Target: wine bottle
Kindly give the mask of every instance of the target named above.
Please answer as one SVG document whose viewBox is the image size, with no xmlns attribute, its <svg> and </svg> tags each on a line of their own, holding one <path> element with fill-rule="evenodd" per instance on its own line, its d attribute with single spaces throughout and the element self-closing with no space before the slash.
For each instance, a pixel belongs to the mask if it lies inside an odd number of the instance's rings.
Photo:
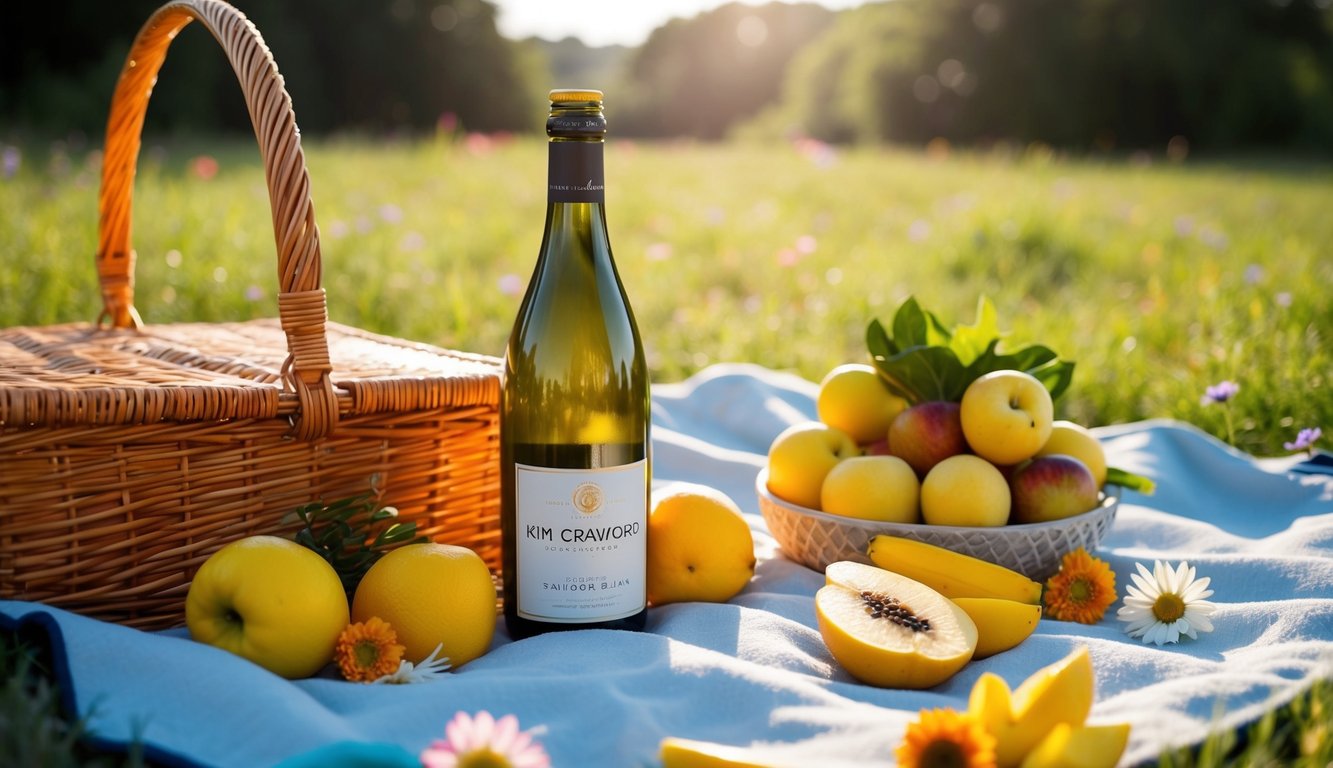
<svg viewBox="0 0 1333 768">
<path fill-rule="evenodd" d="M 641 338 L 614 262 L 605 222 L 603 152 L 606 124 L 599 90 L 551 90 L 548 120 L 548 200 L 542 245 L 506 349 L 500 412 L 504 616 L 511 637 L 520 638 L 547 631 L 589 628 L 642 629 L 646 618 L 647 517 L 651 474 L 649 380 Z"/>
</svg>

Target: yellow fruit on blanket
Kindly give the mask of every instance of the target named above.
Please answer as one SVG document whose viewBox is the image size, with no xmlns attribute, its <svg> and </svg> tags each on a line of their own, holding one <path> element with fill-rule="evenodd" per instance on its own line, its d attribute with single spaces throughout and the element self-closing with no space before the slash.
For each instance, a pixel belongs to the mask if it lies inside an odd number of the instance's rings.
<svg viewBox="0 0 1333 768">
<path fill-rule="evenodd" d="M 963 597 L 991 597 L 1035 604 L 1041 603 L 1041 585 L 1017 572 L 989 562 L 933 545 L 895 536 L 879 535 L 871 539 L 868 548 L 868 556 L 878 567 L 898 573 L 923 584 L 951 599 Z"/>
<path fill-rule="evenodd" d="M 688 601 L 725 602 L 742 590 L 753 576 L 756 561 L 752 533 L 739 508 L 731 498 L 716 489 L 700 485 L 677 483 L 656 492 L 648 522 L 648 558 L 647 592 L 649 601 L 655 605 Z"/>
<path fill-rule="evenodd" d="M 337 638 L 348 623 L 347 598 L 335 569 L 318 554 L 288 539 L 271 536 L 253 536 L 228 544 L 210 556 L 193 576 L 185 602 L 186 623 L 192 639 L 224 649 L 249 660 L 287 679 L 313 676 L 332 659 Z"/>
<path fill-rule="evenodd" d="M 1023 761 L 1020 768 L 1114 768 L 1124 751 L 1130 732 L 1130 724 L 1071 726 L 1063 723 L 1057 725 Z"/>
<path fill-rule="evenodd" d="M 996 740 L 996 754 L 999 768 L 1018 768 L 1024 759 L 1057 725 L 1082 726 L 1092 707 L 1094 682 L 1090 658 L 1086 647 L 1081 647 L 1067 657 L 1036 672 L 1011 693 L 1005 681 L 993 673 L 984 673 L 974 685 L 969 700 L 969 711 Z"/>
<path fill-rule="evenodd" d="M 371 566 L 358 586 L 352 603 L 352 619 L 360 623 L 377 616 L 391 625 L 404 649 L 404 660 L 419 664 L 441 644 L 440 657 L 447 657 L 454 669 L 482 655 L 488 650 L 497 623 L 496 594 L 489 570 L 481 557 L 468 548 L 436 543 L 419 543 L 402 546 L 391 551 Z"/>
<path fill-rule="evenodd" d="M 875 567 L 848 561 L 832 562 L 826 569 L 826 585 L 816 592 L 815 605 L 819 630 L 833 658 L 850 674 L 866 684 L 894 688 L 929 688 L 947 680 L 971 659 L 977 642 L 977 629 L 964 611 L 932 589 L 901 575 Z"/>
<path fill-rule="evenodd" d="M 960 597 L 952 600 L 967 613 L 977 627 L 978 641 L 973 658 L 981 659 L 1015 647 L 1032 634 L 1037 626 L 1042 612 L 1041 606 L 1017 601 L 995 598 L 972 598 Z"/>
<path fill-rule="evenodd" d="M 760 764 L 748 760 L 744 750 L 738 747 L 675 737 L 667 737 L 660 743 L 659 756 L 663 768 L 765 768 Z"/>
</svg>

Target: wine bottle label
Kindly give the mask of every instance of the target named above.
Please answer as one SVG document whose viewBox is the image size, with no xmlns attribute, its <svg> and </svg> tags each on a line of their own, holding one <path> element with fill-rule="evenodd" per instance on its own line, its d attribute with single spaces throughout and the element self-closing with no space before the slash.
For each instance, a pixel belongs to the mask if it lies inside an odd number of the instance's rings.
<svg viewBox="0 0 1333 768">
<path fill-rule="evenodd" d="M 607 468 L 570 470 L 516 464 L 516 614 L 530 620 L 560 623 L 588 623 L 620 619 L 641 612 L 646 604 L 646 544 L 648 464 L 646 459 L 631 464 Z"/>
<path fill-rule="evenodd" d="M 575 203 L 583 202 L 604 203 L 604 177 L 603 144 L 599 142 L 566 141 L 550 143 L 548 159 L 548 202 Z"/>
</svg>

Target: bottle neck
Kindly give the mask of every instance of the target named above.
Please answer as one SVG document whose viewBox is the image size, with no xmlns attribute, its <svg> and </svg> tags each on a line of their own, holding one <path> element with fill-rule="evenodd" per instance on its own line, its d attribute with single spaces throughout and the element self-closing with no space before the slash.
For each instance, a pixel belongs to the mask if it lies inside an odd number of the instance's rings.
<svg viewBox="0 0 1333 768">
<path fill-rule="evenodd" d="M 604 143 L 600 140 L 572 140 L 552 139 L 548 146 L 548 205 L 560 203 L 594 203 L 600 206 L 605 200 L 603 149 Z"/>
</svg>

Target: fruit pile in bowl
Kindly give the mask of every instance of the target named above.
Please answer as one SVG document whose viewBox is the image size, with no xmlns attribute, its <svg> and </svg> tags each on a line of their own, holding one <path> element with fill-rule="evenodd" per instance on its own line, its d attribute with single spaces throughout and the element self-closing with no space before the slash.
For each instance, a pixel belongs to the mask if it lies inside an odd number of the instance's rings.
<svg viewBox="0 0 1333 768">
<path fill-rule="evenodd" d="M 1143 479 L 1109 467 L 1100 442 L 1082 425 L 1055 418 L 1055 401 L 1071 383 L 1073 364 L 1040 345 L 1001 353 L 994 309 L 983 298 L 975 325 L 949 329 L 910 298 L 896 313 L 891 333 L 876 320 L 868 326 L 867 342 L 873 364 L 846 364 L 833 369 L 821 382 L 817 402 L 818 420 L 793 425 L 775 439 L 756 483 L 761 512 L 786 555 L 818 571 L 839 560 L 867 561 L 867 544 L 875 535 L 886 534 L 922 541 L 993 562 L 1040 580 L 1056 572 L 1062 555 L 1079 547 L 1092 551 L 1111 525 L 1118 502 L 1118 484 L 1143 488 Z"/>
</svg>

